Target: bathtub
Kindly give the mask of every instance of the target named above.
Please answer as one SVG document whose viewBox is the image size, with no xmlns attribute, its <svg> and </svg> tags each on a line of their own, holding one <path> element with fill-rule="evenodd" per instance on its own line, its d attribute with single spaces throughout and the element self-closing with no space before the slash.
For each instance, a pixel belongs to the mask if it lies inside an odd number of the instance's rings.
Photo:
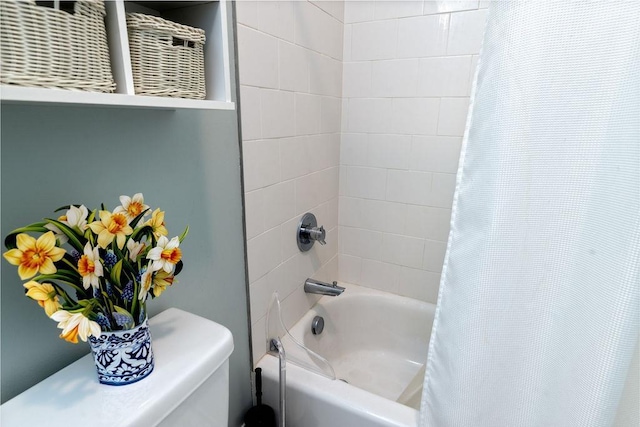
<svg viewBox="0 0 640 427">
<path fill-rule="evenodd" d="M 354 285 L 346 285 L 346 291 L 338 297 L 325 296 L 291 328 L 290 332 L 298 341 L 327 359 L 334 371 L 336 379 L 330 379 L 332 373 L 325 365 L 298 348 L 288 336 L 281 337 L 288 360 L 286 367 L 287 376 L 286 419 L 288 427 L 408 427 L 417 425 L 418 408 L 435 305 L 420 301 Z M 257 364 L 263 371 L 263 402 L 278 410 L 278 358 L 268 353 Z M 325 322 L 324 331 L 318 335 L 312 335 L 311 326 L 314 316 L 322 316 Z"/>
</svg>

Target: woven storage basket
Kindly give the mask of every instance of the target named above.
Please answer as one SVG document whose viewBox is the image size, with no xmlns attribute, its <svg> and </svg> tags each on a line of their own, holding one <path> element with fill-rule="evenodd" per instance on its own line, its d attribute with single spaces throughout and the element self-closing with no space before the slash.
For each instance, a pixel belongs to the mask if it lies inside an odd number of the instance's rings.
<svg viewBox="0 0 640 427">
<path fill-rule="evenodd" d="M 206 94 L 204 71 L 204 54 L 205 34 L 203 30 L 171 22 L 161 18 L 137 13 L 131 13 L 126 15 L 134 83 L 136 94 L 197 99 L 204 99 Z"/>
<path fill-rule="evenodd" d="M 0 82 L 4 84 L 80 90 L 98 92 L 113 92 L 115 85 L 112 75 L 104 20 L 105 12 L 103 0 L 76 0 L 73 13 L 36 5 L 35 0 L 0 0 Z"/>
</svg>

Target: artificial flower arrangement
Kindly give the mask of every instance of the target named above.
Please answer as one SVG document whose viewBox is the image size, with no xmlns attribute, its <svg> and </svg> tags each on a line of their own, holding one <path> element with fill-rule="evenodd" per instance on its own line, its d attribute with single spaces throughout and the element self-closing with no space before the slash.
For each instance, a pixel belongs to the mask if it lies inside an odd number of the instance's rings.
<svg viewBox="0 0 640 427">
<path fill-rule="evenodd" d="M 164 212 L 159 209 L 153 211 L 145 204 L 142 193 L 130 197 L 120 196 L 121 205 L 110 212 L 103 205 L 101 210 L 88 211 L 84 205 L 73 205 L 60 208 L 55 211 L 67 211 L 57 219 L 47 219 L 13 231 L 4 239 L 7 250 L 3 255 L 8 262 L 18 266 L 19 277 L 25 281 L 26 295 L 37 302 L 62 330 L 60 337 L 70 342 L 86 341 L 89 336 L 99 337 L 102 332 L 132 329 L 146 320 L 146 299 L 158 297 L 171 285 L 183 266 L 180 244 L 188 232 L 188 226 L 182 234 L 169 240 L 164 221 Z M 41 233 L 37 239 L 28 233 Z M 67 291 L 63 285 L 74 290 L 73 294 Z"/>
</svg>

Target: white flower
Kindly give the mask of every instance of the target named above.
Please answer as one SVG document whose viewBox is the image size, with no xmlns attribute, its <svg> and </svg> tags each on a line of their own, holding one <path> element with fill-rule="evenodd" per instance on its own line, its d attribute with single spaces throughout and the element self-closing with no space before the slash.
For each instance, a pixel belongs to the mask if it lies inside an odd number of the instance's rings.
<svg viewBox="0 0 640 427">
<path fill-rule="evenodd" d="M 65 215 L 66 220 L 61 221 L 73 228 L 77 228 L 79 231 L 83 232 L 88 228 L 87 223 L 88 211 L 86 207 L 82 204 L 79 208 L 72 205 Z"/>
<path fill-rule="evenodd" d="M 146 270 L 141 277 L 140 289 L 138 299 L 144 302 L 147 298 L 148 293 L 151 289 L 153 282 L 153 275 L 154 271 L 151 268 L 152 264 L 150 262 Z"/>
<path fill-rule="evenodd" d="M 123 213 L 127 218 L 130 222 L 134 219 L 141 213 L 149 209 L 149 206 L 144 204 L 144 198 L 142 193 L 137 193 L 131 198 L 124 195 L 120 196 L 121 207 L 120 205 L 114 209 L 113 213 Z M 145 214 L 143 217 L 147 215 Z"/>
<path fill-rule="evenodd" d="M 55 234 L 56 239 L 59 241 L 59 245 L 61 246 L 65 244 L 68 240 L 68 237 L 55 225 L 50 223 L 46 223 L 44 227 L 51 231 Z"/>
<path fill-rule="evenodd" d="M 175 266 L 181 259 L 182 254 L 179 245 L 179 237 L 174 237 L 169 241 L 166 236 L 162 236 L 158 239 L 157 246 L 149 251 L 146 258 L 153 261 L 152 268 L 153 271 L 157 271 L 161 269 L 168 273 L 173 273 Z"/>
<path fill-rule="evenodd" d="M 83 278 L 83 283 L 84 289 L 88 289 L 90 285 L 94 288 L 99 288 L 99 280 L 98 278 L 103 276 L 103 267 L 100 260 L 98 249 L 97 247 L 92 249 L 90 244 L 88 241 L 84 248 L 84 253 L 78 261 L 78 271 Z"/>
<path fill-rule="evenodd" d="M 73 313 L 63 310 L 58 310 L 49 317 L 53 320 L 59 322 L 57 326 L 62 330 L 60 337 L 70 342 L 76 343 L 78 342 L 77 337 L 79 336 L 82 340 L 86 342 L 88 337 L 92 335 L 96 337 L 100 337 L 101 330 L 100 326 L 95 322 L 90 320 L 81 313 Z"/>
<path fill-rule="evenodd" d="M 129 252 L 129 259 L 134 262 L 135 262 L 137 258 L 140 253 L 145 247 L 146 246 L 144 242 L 137 242 L 130 238 L 127 242 L 127 248 Z"/>
</svg>

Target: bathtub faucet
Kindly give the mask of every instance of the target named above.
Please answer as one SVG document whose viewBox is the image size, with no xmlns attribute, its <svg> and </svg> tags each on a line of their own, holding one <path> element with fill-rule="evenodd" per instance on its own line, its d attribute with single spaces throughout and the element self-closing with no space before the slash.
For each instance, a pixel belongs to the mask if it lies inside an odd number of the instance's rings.
<svg viewBox="0 0 640 427">
<path fill-rule="evenodd" d="M 304 291 L 308 293 L 324 295 L 333 296 L 337 296 L 341 294 L 345 289 L 344 287 L 338 286 L 337 282 L 335 281 L 331 284 L 316 280 L 315 279 L 307 278 L 304 285 Z"/>
</svg>

